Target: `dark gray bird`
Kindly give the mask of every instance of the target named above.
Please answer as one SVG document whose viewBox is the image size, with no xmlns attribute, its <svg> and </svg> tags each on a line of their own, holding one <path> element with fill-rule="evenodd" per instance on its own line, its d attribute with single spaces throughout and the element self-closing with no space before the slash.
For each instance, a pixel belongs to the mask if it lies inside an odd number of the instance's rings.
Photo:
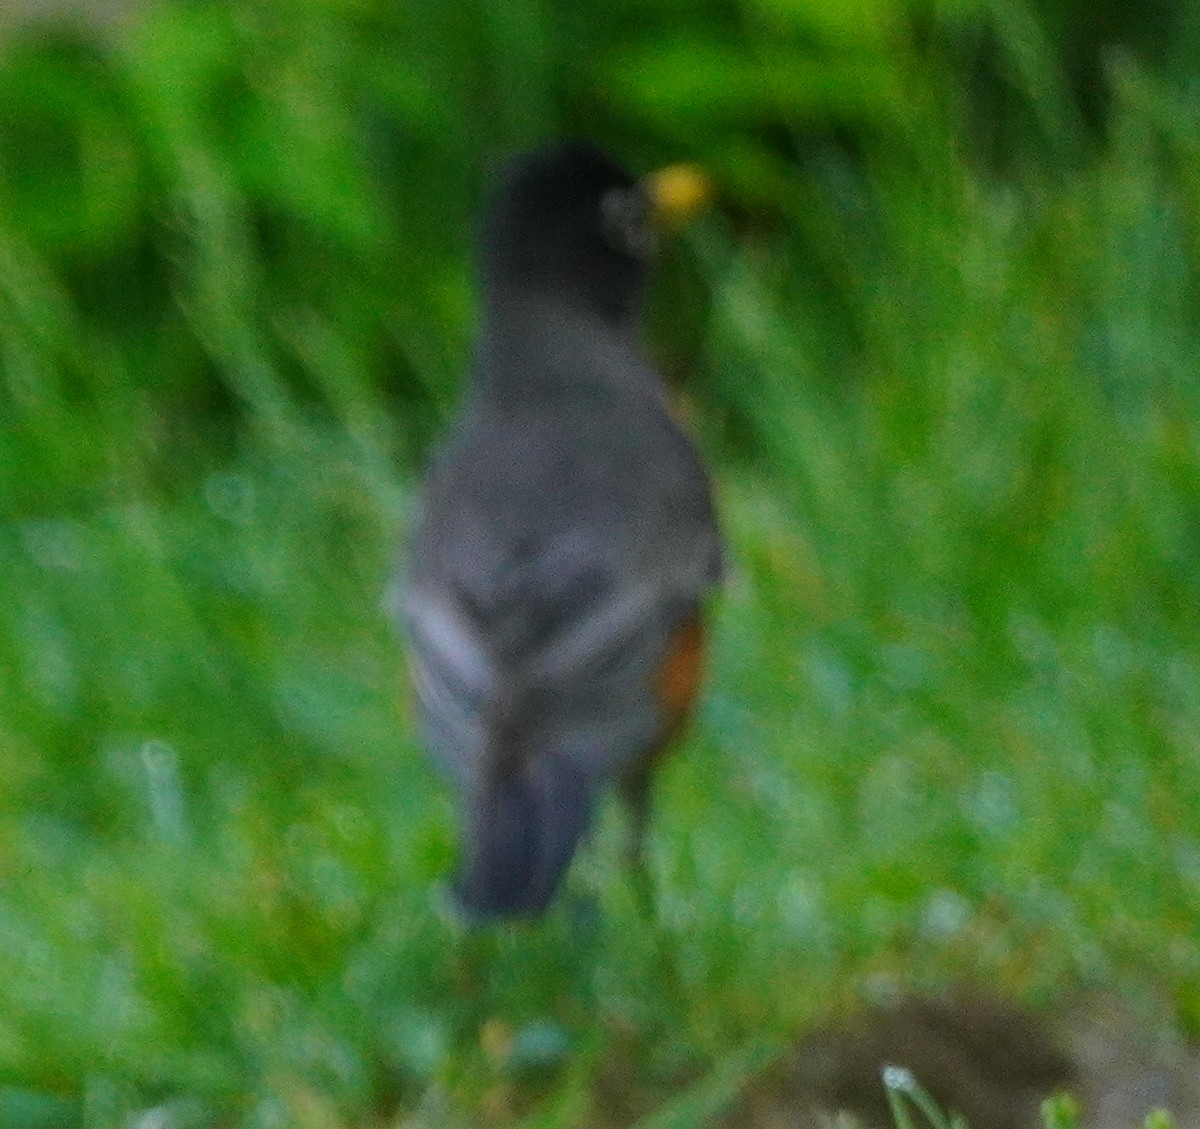
<svg viewBox="0 0 1200 1129">
<path fill-rule="evenodd" d="M 672 414 L 662 381 L 639 351 L 638 336 L 645 283 L 661 225 L 699 205 L 705 192 L 696 172 L 680 165 L 638 182 L 590 143 L 564 143 L 520 156 L 506 169 L 486 209 L 481 230 L 482 318 L 462 414 L 429 471 L 402 588 L 401 612 L 420 722 L 434 759 L 458 784 L 463 804 L 463 862 L 456 895 L 475 920 L 540 914 L 554 896 L 606 784 L 618 785 L 631 808 L 631 841 L 640 854 L 654 761 L 692 708 L 701 678 L 703 601 L 720 579 L 722 554 L 708 475 L 695 447 Z"/>
</svg>

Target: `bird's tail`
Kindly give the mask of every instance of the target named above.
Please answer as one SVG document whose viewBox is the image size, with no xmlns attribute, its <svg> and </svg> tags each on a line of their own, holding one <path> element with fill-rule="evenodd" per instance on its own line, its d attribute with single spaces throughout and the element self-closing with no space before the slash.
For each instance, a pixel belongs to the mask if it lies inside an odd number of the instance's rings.
<svg viewBox="0 0 1200 1129">
<path fill-rule="evenodd" d="M 482 921 L 541 914 L 553 899 L 577 847 L 588 828 L 594 801 L 594 784 L 568 755 L 544 754 L 535 758 L 510 757 L 493 759 L 488 779 L 482 782 L 466 813 L 464 866 L 456 889 L 460 905 L 474 920 Z"/>
</svg>

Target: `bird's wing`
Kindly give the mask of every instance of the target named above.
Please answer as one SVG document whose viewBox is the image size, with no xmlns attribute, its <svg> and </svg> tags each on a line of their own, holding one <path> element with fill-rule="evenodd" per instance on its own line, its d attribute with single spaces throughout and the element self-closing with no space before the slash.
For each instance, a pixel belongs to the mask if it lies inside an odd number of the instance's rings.
<svg viewBox="0 0 1200 1129">
<path fill-rule="evenodd" d="M 664 708 L 651 692 L 657 669 L 670 651 L 672 637 L 720 575 L 720 547 L 708 484 L 692 447 L 667 417 L 590 422 L 576 410 L 565 438 L 563 421 L 539 413 L 536 421 L 474 428 L 443 459 L 430 483 L 426 517 L 417 531 L 403 613 L 408 629 L 413 677 L 426 731 L 439 761 L 464 783 L 474 778 L 487 754 L 486 733 L 499 725 L 518 725 L 529 750 L 551 747 L 597 775 L 614 775 L 654 743 L 664 727 Z M 622 435 L 615 455 L 595 438 Z"/>
</svg>

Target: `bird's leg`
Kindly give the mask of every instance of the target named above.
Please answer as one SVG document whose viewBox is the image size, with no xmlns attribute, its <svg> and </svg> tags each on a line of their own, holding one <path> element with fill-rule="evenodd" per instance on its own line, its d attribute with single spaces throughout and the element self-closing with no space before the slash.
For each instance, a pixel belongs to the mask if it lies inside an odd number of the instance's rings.
<svg viewBox="0 0 1200 1129">
<path fill-rule="evenodd" d="M 497 956 L 497 939 L 495 930 L 467 923 L 460 918 L 455 923 L 451 937 L 452 953 L 450 964 L 450 974 L 454 992 L 461 999 L 473 999 L 488 998 Z"/>
<path fill-rule="evenodd" d="M 653 916 L 653 903 L 652 890 L 645 850 L 651 803 L 652 779 L 652 763 L 648 761 L 625 777 L 620 786 L 620 795 L 627 813 L 627 834 L 625 846 L 625 860 L 629 870 L 640 908 L 647 917 Z"/>
</svg>

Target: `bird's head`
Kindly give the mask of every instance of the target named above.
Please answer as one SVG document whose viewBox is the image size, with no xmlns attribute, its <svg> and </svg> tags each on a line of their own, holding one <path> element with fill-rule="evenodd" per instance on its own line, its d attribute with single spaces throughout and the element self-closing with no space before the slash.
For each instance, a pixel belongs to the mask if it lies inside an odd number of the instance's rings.
<svg viewBox="0 0 1200 1129">
<path fill-rule="evenodd" d="M 707 197 L 700 174 L 679 165 L 638 181 L 590 142 L 571 141 L 528 152 L 512 160 L 503 171 L 484 214 L 481 237 L 483 278 L 486 298 L 494 302 L 513 292 L 536 292 L 578 305 L 613 322 L 627 323 L 638 311 L 661 229 L 698 208 Z"/>
</svg>

